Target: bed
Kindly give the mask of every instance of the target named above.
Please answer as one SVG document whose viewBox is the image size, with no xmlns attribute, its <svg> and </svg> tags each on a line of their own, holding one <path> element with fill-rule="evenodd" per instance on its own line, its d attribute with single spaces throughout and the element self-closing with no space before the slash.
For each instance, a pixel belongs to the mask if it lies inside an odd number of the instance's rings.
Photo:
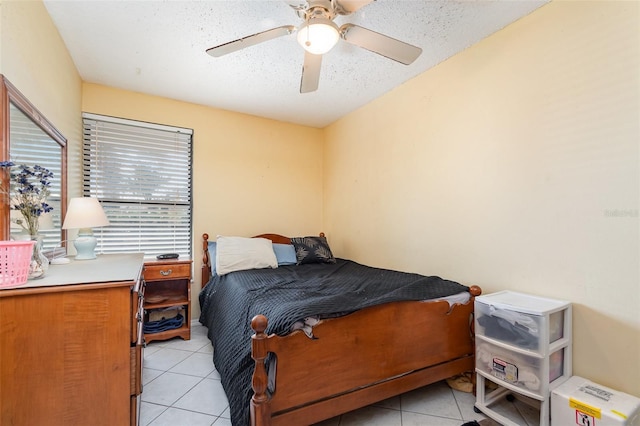
<svg viewBox="0 0 640 426">
<path fill-rule="evenodd" d="M 208 234 L 204 234 L 200 322 L 208 328 L 208 335 L 214 345 L 214 361 L 229 400 L 233 426 L 309 425 L 474 369 L 474 357 L 472 321 L 474 298 L 482 293 L 478 286 L 467 287 L 438 277 L 427 277 L 365 266 L 339 258 L 332 264 L 281 265 L 277 267 L 233 272 L 220 276 L 211 272 L 216 259 L 209 250 L 211 246 Z M 395 282 L 398 277 L 410 279 L 397 290 L 380 292 L 363 287 L 362 282 L 351 283 L 352 278 L 342 280 L 344 271 L 353 271 L 367 281 Z M 273 245 L 291 245 L 295 239 L 275 234 L 262 234 L 253 238 L 269 240 Z M 443 294 L 434 298 L 421 294 L 433 284 Z M 335 295 L 320 295 L 327 289 Z M 331 283 L 326 287 L 320 276 Z"/>
</svg>

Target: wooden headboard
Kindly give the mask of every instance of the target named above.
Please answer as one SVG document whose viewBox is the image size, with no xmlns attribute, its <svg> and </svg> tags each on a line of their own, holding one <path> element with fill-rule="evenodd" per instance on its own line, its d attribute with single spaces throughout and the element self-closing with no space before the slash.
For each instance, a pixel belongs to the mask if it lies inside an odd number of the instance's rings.
<svg viewBox="0 0 640 426">
<path fill-rule="evenodd" d="M 201 273 L 202 279 L 201 284 L 203 289 L 211 278 L 211 262 L 216 260 L 212 260 L 208 249 L 209 235 L 208 233 L 203 233 L 203 259 Z M 266 238 L 277 244 L 291 244 L 291 238 L 282 235 L 269 233 L 254 236 L 253 238 Z M 318 236 L 324 237 L 325 235 L 322 231 Z"/>
</svg>

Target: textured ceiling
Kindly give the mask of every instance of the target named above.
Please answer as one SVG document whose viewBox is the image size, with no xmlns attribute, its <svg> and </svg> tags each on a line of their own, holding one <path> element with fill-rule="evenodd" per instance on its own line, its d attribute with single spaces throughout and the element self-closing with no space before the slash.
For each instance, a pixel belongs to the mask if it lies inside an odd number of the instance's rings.
<svg viewBox="0 0 640 426">
<path fill-rule="evenodd" d="M 323 127 L 450 57 L 543 5 L 547 1 L 513 0 L 490 1 L 476 0 L 453 1 L 449 0 L 377 0 L 346 16 L 338 16 L 334 21 L 339 25 L 350 22 L 420 47 L 424 52 L 413 64 L 406 66 L 342 41 L 323 57 L 319 89 L 311 93 L 300 94 L 299 89 L 304 50 L 297 44 L 294 33 L 215 59 L 204 52 L 208 48 L 281 25 L 300 25 L 302 21 L 285 0 L 230 1 L 154 0 L 133 1 L 43 0 L 84 81 L 315 127 Z"/>
</svg>

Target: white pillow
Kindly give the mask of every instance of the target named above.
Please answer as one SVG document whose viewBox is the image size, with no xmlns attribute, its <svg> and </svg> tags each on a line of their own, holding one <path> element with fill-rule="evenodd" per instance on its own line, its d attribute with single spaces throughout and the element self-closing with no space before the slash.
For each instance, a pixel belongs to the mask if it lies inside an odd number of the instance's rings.
<svg viewBox="0 0 640 426">
<path fill-rule="evenodd" d="M 217 236 L 216 267 L 216 271 L 218 275 L 224 275 L 231 272 L 250 269 L 273 268 L 277 268 L 278 265 L 276 256 L 272 247 L 272 241 L 264 238 L 254 238 Z"/>
</svg>

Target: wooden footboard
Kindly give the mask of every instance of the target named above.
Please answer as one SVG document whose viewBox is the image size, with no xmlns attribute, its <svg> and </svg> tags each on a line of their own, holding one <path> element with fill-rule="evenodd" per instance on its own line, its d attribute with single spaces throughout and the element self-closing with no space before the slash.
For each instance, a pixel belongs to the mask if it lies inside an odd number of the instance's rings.
<svg viewBox="0 0 640 426">
<path fill-rule="evenodd" d="M 450 309 L 448 302 L 395 302 L 361 310 L 343 317 L 325 320 L 314 327 L 315 341 L 298 331 L 286 336 L 266 335 L 267 319 L 260 314 L 253 318 L 252 356 L 255 362 L 252 386 L 254 393 L 251 403 L 251 422 L 252 426 L 311 424 L 444 379 L 474 369 L 474 351 L 472 325 L 474 296 L 481 294 L 480 288 L 474 285 L 471 289 L 472 298 L 465 304 L 458 304 Z M 275 388 L 272 394 L 267 393 L 267 374 L 264 361 L 270 351 L 277 357 Z"/>
</svg>

